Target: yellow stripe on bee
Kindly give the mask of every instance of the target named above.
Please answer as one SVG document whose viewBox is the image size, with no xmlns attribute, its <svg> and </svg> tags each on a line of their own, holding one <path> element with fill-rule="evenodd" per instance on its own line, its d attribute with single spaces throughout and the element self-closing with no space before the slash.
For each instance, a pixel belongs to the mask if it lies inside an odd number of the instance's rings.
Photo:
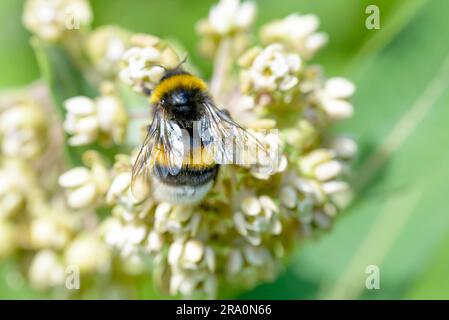
<svg viewBox="0 0 449 320">
<path fill-rule="evenodd" d="M 192 148 L 189 152 L 185 152 L 182 166 L 197 169 L 201 169 L 209 167 L 215 165 L 213 157 L 210 151 L 203 147 L 195 147 L 197 148 Z M 165 149 L 163 145 L 158 145 L 157 147 L 160 152 L 158 152 L 156 158 L 152 160 L 154 160 L 154 164 L 160 165 L 165 167 L 169 166 L 169 159 L 168 154 L 164 151 Z"/>
<path fill-rule="evenodd" d="M 190 74 L 178 74 L 180 75 L 175 75 L 168 78 L 164 80 L 157 86 L 155 88 L 152 93 L 150 100 L 151 103 L 155 104 L 159 102 L 163 95 L 170 91 L 178 88 L 193 89 L 197 89 L 203 91 L 208 89 L 206 83 L 197 77 Z"/>
</svg>

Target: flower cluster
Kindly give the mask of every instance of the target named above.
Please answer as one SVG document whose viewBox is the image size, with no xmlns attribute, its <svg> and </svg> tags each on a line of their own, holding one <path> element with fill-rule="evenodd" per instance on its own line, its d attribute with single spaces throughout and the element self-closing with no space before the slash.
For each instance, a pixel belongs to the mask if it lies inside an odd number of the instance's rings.
<svg viewBox="0 0 449 320">
<path fill-rule="evenodd" d="M 92 13 L 89 4 L 87 0 L 32 0 L 26 2 L 23 18 L 23 22 L 26 27 L 40 38 L 47 41 L 57 41 L 62 39 L 67 33 L 67 31 L 76 30 L 89 25 L 92 20 Z"/>
<path fill-rule="evenodd" d="M 175 51 L 166 43 L 154 36 L 138 34 L 132 37 L 131 42 L 133 46 L 125 52 L 122 58 L 122 68 L 119 75 L 122 81 L 131 86 L 135 91 L 140 92 L 153 89 L 162 77 L 165 70 L 164 68 L 175 68 L 180 62 L 180 61 Z"/>
<path fill-rule="evenodd" d="M 302 58 L 309 59 L 313 57 L 317 51 L 323 47 L 327 42 L 327 35 L 322 32 L 317 32 L 319 25 L 319 20 L 317 16 L 310 14 L 304 15 L 294 13 L 281 20 L 276 20 L 262 27 L 260 33 L 262 43 L 266 45 L 273 43 L 282 43 L 291 49 L 300 54 Z"/>
<path fill-rule="evenodd" d="M 73 209 L 87 208 L 94 207 L 102 203 L 110 183 L 110 176 L 108 171 L 99 155 L 94 151 L 87 151 L 84 155 L 83 159 L 87 167 L 82 166 L 73 168 L 59 176 L 58 183 L 66 191 L 67 205 Z"/>
<path fill-rule="evenodd" d="M 242 68 L 241 77 L 241 89 L 243 93 L 257 95 L 265 93 L 276 93 L 283 96 L 287 102 L 291 101 L 293 92 L 298 90 L 299 79 L 302 61 L 300 56 L 296 53 L 288 52 L 281 43 L 277 43 L 270 45 L 263 49 L 256 47 L 248 51 L 245 55 L 240 58 L 239 63 Z"/>
<path fill-rule="evenodd" d="M 231 39 L 232 49 L 235 53 L 240 53 L 249 44 L 248 32 L 255 19 L 256 13 L 256 4 L 251 1 L 247 1 L 240 3 L 240 0 L 223 0 L 212 7 L 207 18 L 200 20 L 197 25 L 197 32 L 202 36 L 200 46 L 200 51 L 206 56 L 211 57 L 215 55 L 222 42 L 223 39 Z"/>
<path fill-rule="evenodd" d="M 13 97 L 13 101 L 8 101 L 8 106 L 0 113 L 0 140 L 1 152 L 8 157 L 21 157 L 27 159 L 32 159 L 40 155 L 45 148 L 47 141 L 47 120 L 37 104 L 28 98 Z"/>
<path fill-rule="evenodd" d="M 75 16 L 85 31 L 65 50 L 76 50 L 72 56 L 88 84 L 101 92 L 96 96 L 86 96 L 86 91 L 66 97 L 64 102 L 43 102 L 34 95 L 16 95 L 0 105 L 0 259 L 15 255 L 23 265 L 24 275 L 36 289 L 51 290 L 60 296 L 69 270 L 83 274 L 80 297 L 94 287 L 105 297 L 117 288 L 123 296 L 136 290 L 136 283 L 152 274 L 152 280 L 162 293 L 189 298 L 206 297 L 225 297 L 275 278 L 287 257 L 301 240 L 331 226 L 334 218 L 345 207 L 350 189 L 347 179 L 351 162 L 357 152 L 357 144 L 347 136 L 333 136 L 328 129 L 334 122 L 350 118 L 354 110 L 350 100 L 356 87 L 345 78 L 326 78 L 321 67 L 310 64 L 310 60 L 327 41 L 327 35 L 318 31 L 319 22 L 317 16 L 295 14 L 262 26 L 257 43 L 252 43 L 251 28 L 256 17 L 256 3 L 236 0 L 221 0 L 196 27 L 201 39 L 200 49 L 205 56 L 214 59 L 214 69 L 210 87 L 213 98 L 257 139 L 275 148 L 272 172 L 264 172 L 250 166 L 222 165 L 212 189 L 199 204 L 182 205 L 156 201 L 150 189 L 143 185 L 141 192 L 131 192 L 132 168 L 142 141 L 142 132 L 152 119 L 142 121 L 136 112 L 148 109 L 146 96 L 158 83 L 166 70 L 180 65 L 184 52 L 177 53 L 168 42 L 153 35 L 137 34 L 115 26 L 103 26 L 88 33 L 92 17 L 86 0 L 27 0 L 23 21 L 28 29 L 43 41 L 55 43 L 67 34 L 65 15 L 67 6 L 72 5 L 82 14 Z M 62 119 L 46 116 L 55 108 L 59 109 Z M 83 280 L 99 276 L 101 281 Z M 63 290 L 62 296 L 71 296 Z"/>
<path fill-rule="evenodd" d="M 93 67 L 97 70 L 106 78 L 115 77 L 119 70 L 119 63 L 121 60 L 124 53 L 130 45 L 131 39 L 131 34 L 128 30 L 120 28 L 116 26 L 101 26 L 89 33 L 85 44 L 86 52 Z"/>
<path fill-rule="evenodd" d="M 106 274 L 111 262 L 110 249 L 106 246 L 92 226 L 87 221 L 96 219 L 94 212 L 86 212 L 74 213 L 65 203 L 65 199 L 56 191 L 60 162 L 61 141 L 50 141 L 50 134 L 63 135 L 60 126 L 52 116 L 46 116 L 47 110 L 53 109 L 48 96 L 48 92 L 40 82 L 19 92 L 6 93 L 2 99 L 0 117 L 4 121 L 0 159 L 0 178 L 2 182 L 0 189 L 0 234 L 1 239 L 0 250 L 0 261 L 14 255 L 24 265 L 20 266 L 33 287 L 40 290 L 63 287 L 66 280 L 66 269 L 72 266 L 83 275 Z M 79 206 L 79 198 L 68 202 Z M 70 296 L 68 290 L 64 296 Z M 75 178 L 81 179 L 82 175 Z"/>
<path fill-rule="evenodd" d="M 64 129 L 71 136 L 68 141 L 69 145 L 76 146 L 91 144 L 96 141 L 100 141 L 104 144 L 122 144 L 126 136 L 126 132 L 128 121 L 128 117 L 121 100 L 112 92 L 114 88 L 108 88 L 109 92 L 105 91 L 103 95 L 94 100 L 84 96 L 73 97 L 65 101 L 64 106 L 67 112 L 66 118 L 64 122 Z"/>
</svg>

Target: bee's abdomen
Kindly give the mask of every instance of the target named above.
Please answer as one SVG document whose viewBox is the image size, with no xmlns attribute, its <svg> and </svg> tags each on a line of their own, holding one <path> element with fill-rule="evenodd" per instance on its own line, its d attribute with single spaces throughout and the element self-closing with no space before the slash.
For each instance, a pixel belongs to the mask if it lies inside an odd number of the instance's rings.
<svg viewBox="0 0 449 320">
<path fill-rule="evenodd" d="M 161 174 L 161 172 L 168 172 L 168 169 L 163 167 L 161 164 L 156 164 L 154 170 L 154 175 L 162 182 L 168 185 L 175 186 L 183 186 L 187 185 L 192 186 L 198 186 L 206 184 L 214 180 L 218 173 L 219 165 L 215 164 L 208 166 L 183 166 L 179 172 L 175 176 L 169 173 L 165 175 Z"/>
</svg>

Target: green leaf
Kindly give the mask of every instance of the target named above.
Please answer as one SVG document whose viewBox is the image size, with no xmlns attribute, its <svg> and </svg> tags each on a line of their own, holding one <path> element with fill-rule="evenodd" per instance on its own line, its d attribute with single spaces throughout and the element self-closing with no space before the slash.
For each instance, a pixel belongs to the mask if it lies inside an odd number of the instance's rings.
<svg viewBox="0 0 449 320">
<path fill-rule="evenodd" d="M 449 299 L 449 278 L 447 275 L 449 268 L 449 238 L 447 235 L 438 249 L 436 256 L 431 262 L 429 267 L 424 273 L 422 277 L 419 277 L 415 284 L 406 297 L 410 299 Z"/>
<path fill-rule="evenodd" d="M 87 96 L 93 98 L 98 94 L 97 90 L 86 79 L 80 70 L 80 66 L 76 65 L 72 56 L 61 46 L 54 44 L 48 44 L 33 36 L 31 43 L 35 53 L 41 73 L 48 85 L 55 105 L 62 121 L 64 120 L 66 112 L 63 106 L 64 101 L 69 98 L 80 95 Z M 71 147 L 65 144 L 66 152 L 69 162 L 73 165 L 77 165 L 81 164 L 81 155 L 87 148 Z"/>
<path fill-rule="evenodd" d="M 360 73 L 355 65 L 349 77 L 357 83 L 358 91 L 354 100 L 356 113 L 355 118 L 338 128 L 355 134 L 360 146 L 360 156 L 356 165 L 355 184 L 358 194 L 351 206 L 337 221 L 334 229 L 318 241 L 307 243 L 295 257 L 284 275 L 276 283 L 263 286 L 246 297 L 261 296 L 275 292 L 286 298 L 366 298 L 375 299 L 417 297 L 406 293 L 413 287 L 417 277 L 428 269 L 436 248 L 438 248 L 449 227 L 449 217 L 447 207 L 447 182 L 449 178 L 449 136 L 447 132 L 447 121 L 449 114 L 449 42 L 441 40 L 442 35 L 447 33 L 449 22 L 446 16 L 449 9 L 449 1 L 437 0 L 423 3 L 419 10 L 411 10 L 414 16 L 405 23 L 400 31 L 395 31 L 391 41 L 379 41 L 387 46 L 363 57 L 357 64 L 364 69 Z M 369 290 L 365 289 L 366 269 L 370 265 L 380 266 L 381 290 Z M 420 291 L 419 297 L 430 297 L 432 293 Z M 438 286 L 438 279 L 428 280 Z M 440 271 L 440 277 L 447 277 Z M 443 289 L 443 279 L 439 288 Z"/>
</svg>

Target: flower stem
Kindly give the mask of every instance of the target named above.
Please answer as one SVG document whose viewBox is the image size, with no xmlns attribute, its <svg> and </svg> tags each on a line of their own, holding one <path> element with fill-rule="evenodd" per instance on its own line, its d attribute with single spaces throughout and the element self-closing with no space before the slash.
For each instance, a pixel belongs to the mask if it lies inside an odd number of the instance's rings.
<svg viewBox="0 0 449 320">
<path fill-rule="evenodd" d="M 210 91 L 215 100 L 220 104 L 224 95 L 223 93 L 224 89 L 224 83 L 231 69 L 232 58 L 231 49 L 231 40 L 229 37 L 225 37 L 220 43 L 218 51 L 215 57 L 214 64 L 214 69 L 210 87 Z"/>
</svg>

